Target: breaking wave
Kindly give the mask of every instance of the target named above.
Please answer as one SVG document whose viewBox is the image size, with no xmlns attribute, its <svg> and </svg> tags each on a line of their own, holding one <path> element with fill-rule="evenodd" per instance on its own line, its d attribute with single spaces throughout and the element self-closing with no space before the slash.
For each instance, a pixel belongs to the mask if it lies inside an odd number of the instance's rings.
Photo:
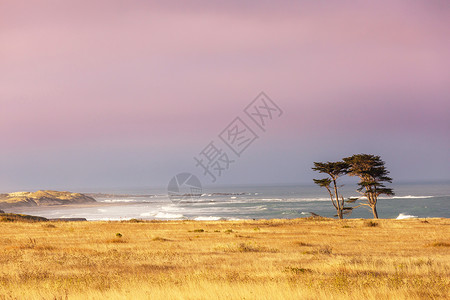
<svg viewBox="0 0 450 300">
<path fill-rule="evenodd" d="M 396 219 L 398 220 L 403 219 L 419 218 L 418 217 L 418 216 L 409 215 L 405 213 L 400 213 L 397 217 Z"/>
<path fill-rule="evenodd" d="M 428 198 L 432 198 L 435 196 L 418 196 L 409 195 L 405 196 L 393 196 L 392 199 L 413 199 Z"/>
</svg>

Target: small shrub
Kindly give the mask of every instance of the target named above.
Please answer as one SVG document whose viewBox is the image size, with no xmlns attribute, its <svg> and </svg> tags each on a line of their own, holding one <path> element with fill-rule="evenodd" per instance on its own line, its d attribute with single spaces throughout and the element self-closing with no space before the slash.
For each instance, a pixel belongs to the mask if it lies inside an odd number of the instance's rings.
<svg viewBox="0 0 450 300">
<path fill-rule="evenodd" d="M 375 227 L 379 226 L 379 223 L 375 222 L 371 220 L 368 220 L 364 222 L 364 226 L 367 227 Z"/>
<path fill-rule="evenodd" d="M 331 255 L 332 253 L 332 247 L 331 247 L 327 245 L 321 247 L 313 250 L 307 251 L 303 251 L 302 254 L 311 254 L 316 255 L 314 254 Z"/>
<path fill-rule="evenodd" d="M 414 260 L 413 264 L 419 267 L 424 266 L 432 266 L 433 264 L 433 260 L 429 259 L 425 260 L 426 259 L 419 259 L 415 261 Z"/>
<path fill-rule="evenodd" d="M 326 245 L 322 247 L 317 250 L 318 253 L 321 254 L 329 255 L 332 254 L 332 247 L 328 246 L 330 245 Z"/>
<path fill-rule="evenodd" d="M 437 242 L 439 241 L 432 243 L 431 242 L 430 246 L 435 247 L 450 247 L 450 243 L 444 242 Z"/>
<path fill-rule="evenodd" d="M 205 232 L 205 230 L 203 229 L 197 229 L 193 230 L 193 232 Z"/>
<path fill-rule="evenodd" d="M 42 225 L 42 227 L 47 228 L 56 228 L 56 226 L 52 224 L 44 224 L 46 225 Z"/>
<path fill-rule="evenodd" d="M 106 243 L 127 243 L 127 241 L 123 239 L 122 239 L 114 238 L 116 239 L 111 239 L 106 241 Z"/>
<path fill-rule="evenodd" d="M 156 241 L 161 241 L 161 242 L 165 241 L 169 241 L 170 240 L 165 238 L 159 237 L 155 237 L 151 240 Z"/>
<path fill-rule="evenodd" d="M 252 238 L 252 236 L 247 235 L 243 235 L 235 234 L 235 237 L 238 238 Z"/>
<path fill-rule="evenodd" d="M 328 221 L 332 220 L 332 219 L 320 216 L 316 215 L 318 216 L 311 216 L 304 218 L 305 220 L 316 221 L 322 222 L 323 221 Z"/>
<path fill-rule="evenodd" d="M 309 247 L 314 245 L 308 243 L 302 242 L 297 242 L 294 244 L 298 244 L 296 245 L 303 247 Z"/>
<path fill-rule="evenodd" d="M 264 220 L 266 221 L 259 223 L 266 226 L 274 227 L 281 226 L 284 224 L 283 221 L 275 220 Z"/>
<path fill-rule="evenodd" d="M 116 237 L 118 238 L 122 238 L 122 234 L 120 233 L 116 233 Z"/>
<path fill-rule="evenodd" d="M 258 247 L 248 244 L 244 243 L 240 243 L 237 247 L 237 250 L 240 252 L 259 252 L 264 249 Z"/>
<path fill-rule="evenodd" d="M 225 230 L 224 233 L 231 234 L 229 233 L 233 233 L 233 230 L 231 229 L 227 229 L 229 230 Z"/>
<path fill-rule="evenodd" d="M 144 223 L 144 221 L 140 219 L 136 219 L 135 218 L 131 219 L 125 222 L 134 223 Z"/>
<path fill-rule="evenodd" d="M 214 249 L 219 250 L 226 252 L 266 252 L 275 253 L 280 251 L 277 249 L 273 249 L 259 246 L 247 243 L 238 243 L 240 244 L 229 245 L 231 244 L 226 245 L 222 245 L 218 246 Z"/>
<path fill-rule="evenodd" d="M 294 273 L 294 274 L 298 275 L 306 273 L 308 273 L 312 272 L 312 270 L 307 268 L 295 267 L 287 267 L 286 266 L 285 271 Z"/>
</svg>

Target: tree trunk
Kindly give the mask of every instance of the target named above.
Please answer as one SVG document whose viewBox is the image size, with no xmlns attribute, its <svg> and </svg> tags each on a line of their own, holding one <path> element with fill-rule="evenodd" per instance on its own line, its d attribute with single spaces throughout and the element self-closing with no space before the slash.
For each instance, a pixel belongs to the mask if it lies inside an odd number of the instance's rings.
<svg viewBox="0 0 450 300">
<path fill-rule="evenodd" d="M 374 206 L 370 206 L 372 207 L 372 211 L 373 213 L 374 219 L 378 219 L 378 213 L 377 212 L 376 205 L 372 205 Z"/>
<path fill-rule="evenodd" d="M 339 218 L 339 219 L 343 219 L 343 217 L 342 208 L 343 208 L 340 204 L 339 196 L 338 191 L 336 180 L 337 179 L 333 178 L 333 183 L 335 195 L 336 204 L 337 214 Z"/>
</svg>

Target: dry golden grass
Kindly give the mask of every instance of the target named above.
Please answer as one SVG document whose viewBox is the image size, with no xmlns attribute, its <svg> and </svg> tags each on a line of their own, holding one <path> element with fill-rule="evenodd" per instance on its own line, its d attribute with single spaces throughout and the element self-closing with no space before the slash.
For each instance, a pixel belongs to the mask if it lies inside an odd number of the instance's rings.
<svg viewBox="0 0 450 300">
<path fill-rule="evenodd" d="M 231 299 L 444 299 L 448 297 L 450 280 L 450 219 L 379 220 L 375 226 L 363 220 L 344 220 L 298 219 L 292 220 L 231 221 L 204 222 L 186 221 L 158 222 L 53 222 L 32 223 L 16 222 L 0 223 L 0 299 Z"/>
</svg>

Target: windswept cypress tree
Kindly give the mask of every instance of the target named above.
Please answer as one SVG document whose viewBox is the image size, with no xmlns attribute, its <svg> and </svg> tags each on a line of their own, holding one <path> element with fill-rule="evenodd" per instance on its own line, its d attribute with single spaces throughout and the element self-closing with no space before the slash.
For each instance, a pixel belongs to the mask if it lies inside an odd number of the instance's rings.
<svg viewBox="0 0 450 300">
<path fill-rule="evenodd" d="M 378 219 L 378 214 L 376 208 L 378 196 L 382 194 L 392 196 L 394 193 L 392 188 L 387 188 L 384 184 L 384 182 L 392 183 L 392 178 L 388 177 L 389 172 L 385 167 L 385 162 L 381 160 L 380 156 L 378 156 L 367 154 L 358 154 L 345 158 L 343 160 L 348 166 L 348 175 L 353 176 L 357 176 L 360 180 L 358 184 L 359 188 L 357 190 L 367 198 L 367 203 L 360 204 L 369 206 L 371 208 L 374 218 Z"/>
<path fill-rule="evenodd" d="M 340 176 L 347 174 L 348 170 L 348 164 L 344 162 L 325 162 L 327 163 L 319 162 L 314 162 L 314 166 L 312 169 L 321 173 L 327 174 L 330 178 L 318 179 L 313 179 L 316 184 L 322 187 L 326 188 L 330 196 L 331 201 L 333 205 L 336 209 L 338 218 L 343 220 L 344 211 L 351 208 L 345 208 L 344 204 L 344 200 L 343 196 L 339 193 L 338 189 L 337 180 Z"/>
</svg>

